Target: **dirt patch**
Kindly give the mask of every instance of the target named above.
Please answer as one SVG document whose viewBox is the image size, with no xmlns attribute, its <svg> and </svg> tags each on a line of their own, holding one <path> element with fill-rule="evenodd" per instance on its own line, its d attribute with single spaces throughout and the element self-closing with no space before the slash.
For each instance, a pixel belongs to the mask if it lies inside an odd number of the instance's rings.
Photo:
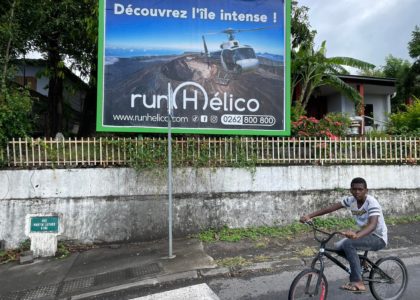
<svg viewBox="0 0 420 300">
<path fill-rule="evenodd" d="M 266 237 L 256 240 L 246 239 L 236 242 L 217 241 L 215 242 L 204 243 L 204 248 L 207 254 L 211 256 L 216 260 L 221 260 L 233 257 L 242 257 L 255 262 L 260 262 L 263 258 L 268 260 L 279 259 L 283 257 L 290 257 L 291 253 L 293 255 L 300 256 L 302 250 L 311 247 L 316 248 L 318 244 L 313 238 L 312 234 L 301 234 L 290 239 L 274 237 L 270 238 Z"/>
</svg>

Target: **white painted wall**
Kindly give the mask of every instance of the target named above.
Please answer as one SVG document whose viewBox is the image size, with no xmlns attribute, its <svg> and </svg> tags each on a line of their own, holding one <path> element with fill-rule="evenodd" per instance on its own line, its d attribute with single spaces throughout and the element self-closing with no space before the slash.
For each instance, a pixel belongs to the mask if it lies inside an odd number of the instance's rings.
<svg viewBox="0 0 420 300">
<path fill-rule="evenodd" d="M 174 235 L 183 235 L 199 231 L 204 228 L 224 226 L 238 227 L 285 224 L 297 219 L 304 211 L 310 211 L 337 200 L 347 193 L 351 179 L 358 176 L 366 178 L 371 193 L 378 197 L 388 215 L 420 213 L 420 179 L 419 174 L 420 166 L 407 166 L 348 165 L 350 166 L 304 166 L 258 167 L 254 175 L 243 169 L 230 168 L 210 169 L 178 169 L 174 171 Z M 159 174 L 154 171 L 139 173 L 127 168 L 88 169 L 22 170 L 0 170 L 0 239 L 6 240 L 6 246 L 13 249 L 25 238 L 25 219 L 28 214 L 41 214 L 54 213 L 62 216 L 63 231 L 60 239 L 74 239 L 86 242 L 110 242 L 130 240 L 143 240 L 166 237 L 167 231 L 167 184 L 165 172 Z"/>
<path fill-rule="evenodd" d="M 342 97 L 343 105 L 343 112 L 347 114 L 352 117 L 355 116 L 356 116 L 355 105 L 354 101 L 350 100 L 347 98 L 343 96 L 340 97 Z"/>
<path fill-rule="evenodd" d="M 219 168 L 215 170 L 187 168 L 176 170 L 174 174 L 174 193 L 180 194 L 189 193 L 218 193 L 287 191 L 326 190 L 341 188 L 348 188 L 350 180 L 354 177 L 361 176 L 366 179 L 371 189 L 415 189 L 420 188 L 420 166 L 353 165 L 347 166 L 304 166 L 262 167 L 258 168 L 254 176 L 248 170 L 237 168 Z M 157 175 L 152 172 L 136 173 L 133 169 L 125 168 L 85 169 L 20 170 L 10 170 L 0 171 L 0 200 L 15 199 L 75 198 L 82 197 L 98 197 L 166 194 L 166 174 Z"/>
<path fill-rule="evenodd" d="M 372 94 L 368 94 L 366 95 L 365 96 L 365 104 L 372 104 L 373 106 L 373 112 L 375 121 L 374 122 L 378 125 L 378 129 L 381 130 L 385 130 L 386 128 L 385 124 L 388 120 L 388 115 L 391 111 L 388 111 L 388 99 L 389 95 Z"/>
<path fill-rule="evenodd" d="M 378 129 L 382 130 L 386 130 L 386 124 L 389 119 L 388 117 L 391 111 L 391 104 L 390 93 L 393 93 L 394 89 L 393 87 L 383 87 L 371 85 L 365 85 L 365 104 L 373 104 L 374 116 L 375 120 L 375 124 L 378 124 Z M 354 102 L 348 99 L 344 96 L 340 94 L 332 94 L 328 96 L 328 112 L 340 112 L 348 114 L 350 116 L 356 116 L 355 106 Z M 351 85 L 356 89 L 356 85 Z"/>
</svg>

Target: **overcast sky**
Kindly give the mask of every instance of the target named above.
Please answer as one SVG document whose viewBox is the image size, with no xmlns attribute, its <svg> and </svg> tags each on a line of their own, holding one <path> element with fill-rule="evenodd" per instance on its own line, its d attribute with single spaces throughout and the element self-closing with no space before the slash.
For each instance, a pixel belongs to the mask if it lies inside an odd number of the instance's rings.
<svg viewBox="0 0 420 300">
<path fill-rule="evenodd" d="M 416 25 L 420 25 L 420 0 L 298 0 L 299 6 L 309 6 L 309 17 L 312 28 L 317 30 L 316 47 L 320 45 L 323 40 L 327 40 L 327 57 L 338 56 L 347 56 L 363 60 L 378 66 L 383 66 L 387 55 L 391 54 L 396 57 L 411 60 L 408 53 L 408 43 L 411 39 L 411 34 Z"/>
</svg>

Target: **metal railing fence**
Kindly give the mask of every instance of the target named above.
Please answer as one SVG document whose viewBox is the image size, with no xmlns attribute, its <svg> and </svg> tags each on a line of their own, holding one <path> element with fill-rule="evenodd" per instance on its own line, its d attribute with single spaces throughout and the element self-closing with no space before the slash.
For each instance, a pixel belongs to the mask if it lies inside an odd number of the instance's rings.
<svg viewBox="0 0 420 300">
<path fill-rule="evenodd" d="M 174 166 L 237 166 L 249 164 L 258 165 L 330 164 L 417 164 L 420 159 L 420 137 L 384 137 L 383 138 L 349 137 L 334 140 L 323 138 L 249 137 L 217 137 L 177 138 L 173 139 L 173 160 Z M 0 159 L 6 167 L 27 168 L 110 166 L 127 166 L 152 167 L 162 165 L 167 161 L 167 140 L 163 138 L 90 138 L 55 140 L 50 139 L 14 139 L 8 142 L 6 148 L 0 152 Z"/>
</svg>

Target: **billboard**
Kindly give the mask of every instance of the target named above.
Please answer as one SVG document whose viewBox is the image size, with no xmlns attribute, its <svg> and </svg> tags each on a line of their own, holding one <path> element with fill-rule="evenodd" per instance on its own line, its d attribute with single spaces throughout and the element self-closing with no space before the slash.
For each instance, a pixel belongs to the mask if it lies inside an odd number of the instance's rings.
<svg viewBox="0 0 420 300">
<path fill-rule="evenodd" d="M 239 135 L 288 135 L 290 131 L 290 42 L 290 0 L 214 0 L 210 1 L 190 0 L 143 0 L 139 1 L 113 0 L 100 0 L 99 33 L 98 102 L 97 131 L 167 133 L 168 119 L 168 105 L 172 105 L 172 133 L 232 134 Z"/>
</svg>

